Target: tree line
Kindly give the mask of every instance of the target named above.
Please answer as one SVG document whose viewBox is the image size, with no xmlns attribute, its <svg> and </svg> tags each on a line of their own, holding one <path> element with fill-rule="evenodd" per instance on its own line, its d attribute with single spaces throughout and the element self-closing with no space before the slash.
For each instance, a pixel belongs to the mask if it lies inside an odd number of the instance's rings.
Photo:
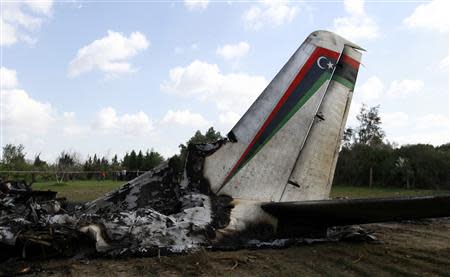
<svg viewBox="0 0 450 277">
<path fill-rule="evenodd" d="M 428 144 L 416 144 L 399 146 L 386 140 L 385 133 L 381 127 L 381 119 L 378 106 L 370 107 L 363 105 L 357 116 L 358 124 L 355 128 L 347 128 L 344 133 L 335 173 L 334 185 L 373 186 L 400 187 L 406 188 L 450 189 L 450 142 L 436 147 Z M 117 154 L 109 159 L 105 156 L 89 155 L 86 160 L 82 161 L 79 154 L 69 151 L 62 151 L 53 163 L 41 159 L 39 154 L 31 161 L 25 159 L 25 150 L 23 145 L 16 145 L 8 144 L 3 147 L 3 157 L 0 163 L 0 178 L 5 179 L 27 179 L 28 181 L 53 180 L 60 182 L 72 179 L 103 179 L 128 180 L 155 167 L 165 160 L 162 155 L 153 149 L 144 151 L 134 150 L 126 153 L 120 160 Z M 179 153 L 171 157 L 173 164 L 181 177 L 187 152 L 187 146 L 191 143 L 200 143 L 213 142 L 224 137 L 212 127 L 204 133 L 198 131 L 184 144 L 179 144 Z M 12 171 L 24 171 L 53 172 L 48 174 L 11 172 Z"/>
<path fill-rule="evenodd" d="M 409 189 L 414 188 L 450 190 L 450 142 L 436 147 L 426 144 L 412 144 L 399 147 L 394 143 L 385 140 L 385 133 L 382 129 L 378 106 L 369 108 L 363 105 L 357 117 L 359 125 L 355 128 L 347 128 L 345 131 L 335 173 L 334 184 L 338 185 L 369 186 L 403 187 Z"/>
<path fill-rule="evenodd" d="M 3 155 L 0 164 L 0 178 L 4 180 L 9 179 L 24 179 L 29 182 L 53 180 L 59 183 L 64 181 L 73 180 L 89 180 L 93 179 L 102 180 L 106 179 L 121 180 L 129 180 L 144 172 L 152 169 L 165 160 L 161 154 L 153 149 L 144 151 L 140 150 L 132 150 L 128 152 L 120 159 L 116 153 L 110 160 L 105 156 L 89 155 L 83 162 L 79 153 L 65 150 L 60 153 L 54 162 L 43 161 L 38 153 L 33 160 L 27 160 L 26 157 L 25 147 L 21 144 L 18 145 L 8 144 L 3 147 Z M 221 134 L 211 127 L 204 134 L 198 130 L 185 144 L 179 144 L 180 153 L 170 157 L 173 161 L 179 176 L 181 176 L 184 166 L 184 162 L 187 152 L 187 145 L 190 143 L 201 143 L 212 142 L 222 138 Z"/>
</svg>

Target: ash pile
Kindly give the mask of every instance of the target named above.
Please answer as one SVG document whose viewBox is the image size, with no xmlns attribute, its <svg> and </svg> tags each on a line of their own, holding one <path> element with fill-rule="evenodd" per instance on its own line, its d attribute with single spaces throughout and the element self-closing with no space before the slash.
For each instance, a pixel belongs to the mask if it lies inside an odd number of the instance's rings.
<svg viewBox="0 0 450 277">
<path fill-rule="evenodd" d="M 43 257 L 60 256 L 74 256 L 94 253 L 108 256 L 129 255 L 155 255 L 184 252 L 205 245 L 212 245 L 216 239 L 216 231 L 228 225 L 232 206 L 230 197 L 213 195 L 208 183 L 202 176 L 204 158 L 218 149 L 226 141 L 222 141 L 211 144 L 190 145 L 184 174 L 180 181 L 172 161 L 165 162 L 156 168 L 138 177 L 100 198 L 84 204 L 74 205 L 56 197 L 56 192 L 46 191 L 34 191 L 23 182 L 8 181 L 0 183 L 0 261 L 15 256 L 26 258 L 37 256 Z"/>
</svg>

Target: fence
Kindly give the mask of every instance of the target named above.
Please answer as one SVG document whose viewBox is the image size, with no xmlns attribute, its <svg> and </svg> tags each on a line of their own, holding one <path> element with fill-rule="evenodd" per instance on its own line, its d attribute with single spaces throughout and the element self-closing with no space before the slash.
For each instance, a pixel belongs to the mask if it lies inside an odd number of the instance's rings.
<svg viewBox="0 0 450 277">
<path fill-rule="evenodd" d="M 24 180 L 28 182 L 50 181 L 52 180 L 58 183 L 76 180 L 95 180 L 99 181 L 103 180 L 128 181 L 146 172 L 145 171 L 135 170 L 116 170 L 98 171 L 94 171 L 54 170 L 41 171 L 37 170 L 0 170 L 0 176 L 1 180 Z"/>
</svg>

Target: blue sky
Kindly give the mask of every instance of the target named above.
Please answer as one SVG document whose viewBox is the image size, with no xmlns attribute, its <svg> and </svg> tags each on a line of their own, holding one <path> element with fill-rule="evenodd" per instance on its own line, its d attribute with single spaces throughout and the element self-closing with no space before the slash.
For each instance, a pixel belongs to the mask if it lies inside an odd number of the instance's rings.
<svg viewBox="0 0 450 277">
<path fill-rule="evenodd" d="M 204 130 L 211 125 L 225 134 L 299 46 L 309 33 L 319 28 L 334 31 L 368 50 L 364 53 L 348 124 L 355 125 L 355 116 L 362 103 L 372 106 L 379 105 L 388 140 L 400 143 L 431 143 L 436 145 L 450 141 L 449 104 L 449 22 L 446 12 L 450 7 L 446 0 L 418 1 L 372 1 L 352 0 L 327 2 L 305 1 L 210 1 L 127 2 L 63 1 L 2 1 L 1 36 L 2 58 L 2 145 L 9 143 L 24 143 L 29 159 L 39 152 L 44 159 L 53 160 L 61 150 L 77 151 L 83 159 L 88 152 L 103 155 L 122 154 L 131 149 L 155 149 L 167 156 L 177 153 L 179 144 L 185 142 L 197 129 Z"/>
</svg>

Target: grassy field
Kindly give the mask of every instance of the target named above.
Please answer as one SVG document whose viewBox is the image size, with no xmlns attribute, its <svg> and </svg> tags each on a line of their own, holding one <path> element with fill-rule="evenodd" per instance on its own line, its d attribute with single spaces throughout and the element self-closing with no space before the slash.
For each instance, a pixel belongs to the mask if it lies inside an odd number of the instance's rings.
<svg viewBox="0 0 450 277">
<path fill-rule="evenodd" d="M 33 184 L 32 186 L 34 190 L 50 190 L 58 192 L 57 197 L 64 197 L 71 201 L 79 202 L 88 201 L 95 199 L 116 188 L 117 188 L 125 182 L 120 182 L 108 180 L 102 181 L 91 180 L 89 181 L 69 181 L 65 183 L 59 184 L 52 182 L 38 182 Z"/>
<path fill-rule="evenodd" d="M 333 186 L 331 193 L 332 198 L 342 197 L 355 198 L 370 198 L 374 197 L 405 196 L 420 196 L 429 195 L 450 194 L 450 191 L 443 191 L 419 189 L 411 189 L 409 190 L 400 188 L 378 187 L 371 187 L 373 188 L 365 187 L 343 186 Z"/>
<path fill-rule="evenodd" d="M 116 188 L 123 184 L 125 182 L 118 182 L 108 180 L 104 181 L 72 181 L 62 184 L 56 184 L 53 182 L 40 182 L 33 184 L 33 189 L 38 190 L 52 190 L 58 192 L 58 197 L 65 197 L 69 200 L 78 202 L 85 201 L 89 201 L 95 199 Z M 399 196 L 408 196 L 431 195 L 450 193 L 449 191 L 421 190 L 416 189 L 412 190 L 397 188 L 373 187 L 375 188 L 346 186 L 334 186 L 331 193 L 331 197 L 335 198 L 338 197 L 359 198 L 376 197 Z"/>
</svg>

